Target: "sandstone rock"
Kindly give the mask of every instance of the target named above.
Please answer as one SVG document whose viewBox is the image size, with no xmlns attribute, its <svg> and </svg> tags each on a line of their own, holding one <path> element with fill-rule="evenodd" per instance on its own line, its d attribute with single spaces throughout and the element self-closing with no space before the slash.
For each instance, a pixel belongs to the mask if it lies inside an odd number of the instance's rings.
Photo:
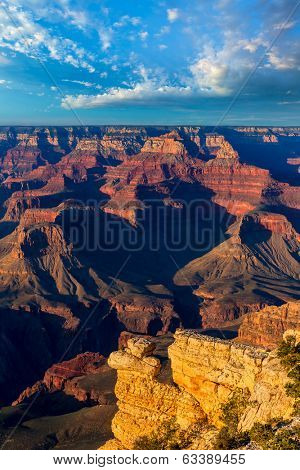
<svg viewBox="0 0 300 470">
<path fill-rule="evenodd" d="M 12 195 L 12 197 L 8 199 L 5 203 L 6 208 L 6 212 L 3 220 L 8 221 L 19 221 L 24 214 L 27 209 L 38 208 L 40 207 L 40 199 L 36 197 L 26 197 L 16 195 Z"/>
<path fill-rule="evenodd" d="M 119 336 L 118 343 L 118 349 L 124 349 L 127 347 L 129 339 L 140 337 L 135 333 L 134 333 L 126 331 L 122 331 Z M 144 338 L 148 340 L 151 340 L 151 336 L 145 335 L 143 335 L 142 338 Z"/>
<path fill-rule="evenodd" d="M 43 381 L 48 390 L 63 390 L 66 382 L 74 378 L 88 374 L 94 374 L 98 372 L 105 361 L 104 357 L 97 353 L 85 352 L 87 353 L 80 354 L 70 360 L 55 364 L 46 371 Z"/>
<path fill-rule="evenodd" d="M 148 340 L 143 338 L 132 338 L 128 340 L 127 345 L 128 352 L 137 357 L 138 358 L 142 358 L 147 356 L 151 356 L 155 349 L 155 344 Z"/>
<path fill-rule="evenodd" d="M 174 418 L 182 429 L 186 429 L 192 424 L 203 418 L 204 414 L 196 400 L 191 395 L 172 386 L 158 382 L 155 377 L 159 374 L 161 365 L 159 360 L 154 357 L 145 357 L 141 359 L 133 356 L 129 347 L 127 351 L 112 352 L 107 363 L 118 371 L 118 379 L 116 384 L 115 393 L 118 399 L 118 411 L 113 420 L 112 429 L 117 440 L 110 443 L 108 448 L 134 448 L 135 443 L 138 438 L 152 433 L 155 428 L 160 426 L 167 421 Z M 151 342 L 147 341 L 147 350 L 149 350 Z M 140 340 L 138 337 L 136 344 Z"/>
<path fill-rule="evenodd" d="M 276 135 L 272 134 L 266 134 L 264 135 L 263 136 L 263 142 L 266 143 L 278 143 L 278 137 L 277 139 Z"/>
<path fill-rule="evenodd" d="M 273 349 L 277 347 L 283 336 L 288 335 L 288 331 L 300 330 L 300 302 L 290 302 L 279 307 L 273 306 L 269 306 L 257 312 L 248 314 L 244 317 L 241 325 L 238 331 L 238 341 L 268 348 Z"/>
<path fill-rule="evenodd" d="M 123 324 L 127 331 L 138 334 L 155 336 L 159 334 L 164 334 L 170 331 L 175 331 L 176 327 L 180 326 L 180 319 L 174 308 L 174 304 L 172 300 L 168 299 L 155 299 L 155 297 L 136 296 L 123 302 L 121 298 L 110 298 L 113 308 L 117 314 L 118 320 Z"/>
<path fill-rule="evenodd" d="M 216 134 L 207 134 L 205 143 L 206 147 L 220 147 L 224 144 L 225 140 L 224 136 Z"/>
<path fill-rule="evenodd" d="M 177 285 L 198 285 L 194 292 L 200 299 L 199 311 L 204 328 L 219 327 L 226 321 L 234 320 L 243 315 L 254 312 L 270 303 L 268 284 L 272 283 L 272 303 L 283 303 L 290 299 L 286 297 L 282 288 L 284 284 L 295 290 L 299 284 L 299 268 L 297 258 L 299 247 L 298 235 L 285 217 L 281 215 L 254 211 L 238 219 L 228 230 L 229 238 L 208 253 L 198 259 L 194 260 L 175 274 L 174 281 Z M 261 282 L 262 277 L 266 283 L 264 287 Z M 262 293 L 264 288 L 266 293 Z"/>
<path fill-rule="evenodd" d="M 109 405 L 115 402 L 112 391 L 115 381 L 114 372 L 108 366 L 104 357 L 97 353 L 86 352 L 78 355 L 71 359 L 51 366 L 46 372 L 43 379 L 37 382 L 31 387 L 26 388 L 12 405 L 16 405 L 26 402 L 30 402 L 37 394 L 43 396 L 48 395 L 54 392 L 62 392 L 66 395 L 72 396 L 79 401 L 84 402 L 88 405 L 94 404 Z"/>
<path fill-rule="evenodd" d="M 151 377 L 155 376 L 159 373 L 160 369 L 160 364 L 159 360 L 153 357 L 142 357 L 141 360 L 138 356 L 132 355 L 130 349 L 127 351 L 117 351 L 112 353 L 109 358 L 108 361 L 109 366 L 120 371 L 128 370 L 132 373 L 139 375 L 147 375 Z"/>
<path fill-rule="evenodd" d="M 139 359 L 131 354 L 129 347 L 127 352 L 121 351 L 111 354 L 109 361 L 110 366 L 117 369 L 118 375 L 115 391 L 118 401 L 118 411 L 112 422 L 112 429 L 116 439 L 107 443 L 102 449 L 134 448 L 137 439 L 158 431 L 173 418 L 182 431 L 189 429 L 198 423 L 204 423 L 189 449 L 210 449 L 213 444 L 218 428 L 222 428 L 221 407 L 238 391 L 245 394 L 245 410 L 238 425 L 241 431 L 251 428 L 255 422 L 264 423 L 271 419 L 281 417 L 286 420 L 292 416 L 294 400 L 286 395 L 285 385 L 289 380 L 287 373 L 274 353 L 269 352 L 263 348 L 256 348 L 243 344 L 239 344 L 202 335 L 193 330 L 177 330 L 174 342 L 169 348 L 174 386 L 159 382 L 159 377 L 144 367 L 143 362 L 152 358 Z"/>
<path fill-rule="evenodd" d="M 21 218 L 20 223 L 23 227 L 29 227 L 29 226 L 38 224 L 43 223 L 55 223 L 56 217 L 57 219 L 58 214 L 57 210 L 49 209 L 43 209 L 37 208 L 39 209 L 26 209 L 24 213 Z"/>
<path fill-rule="evenodd" d="M 37 394 L 41 394 L 45 392 L 46 391 L 46 387 L 44 383 L 41 380 L 37 382 L 32 386 L 26 388 L 19 396 L 16 400 L 12 402 L 12 406 L 15 406 L 21 403 L 29 401 L 34 398 Z"/>
<path fill-rule="evenodd" d="M 169 155 L 167 154 L 182 156 L 187 153 L 180 136 L 177 131 L 173 131 L 162 135 L 158 137 L 148 138 L 145 143 L 141 150 L 142 153 L 151 153 L 164 154 Z"/>
<path fill-rule="evenodd" d="M 272 418 L 278 417 L 289 418 L 293 411 L 293 399 L 287 396 L 284 385 L 289 381 L 286 373 L 275 354 L 270 353 L 265 349 L 252 347 L 227 341 L 215 339 L 190 331 L 177 330 L 175 337 L 175 341 L 169 348 L 169 354 L 171 361 L 174 382 L 183 388 L 195 397 L 206 414 L 209 421 L 217 426 L 223 426 L 220 418 L 222 405 L 230 398 L 235 389 L 243 390 L 249 394 L 249 402 L 239 424 L 241 430 L 250 429 L 255 422 L 265 423 Z"/>
<path fill-rule="evenodd" d="M 234 150 L 230 143 L 226 141 L 224 141 L 221 145 L 216 155 L 216 158 L 237 159 L 239 158 L 238 153 L 235 151 Z"/>
</svg>

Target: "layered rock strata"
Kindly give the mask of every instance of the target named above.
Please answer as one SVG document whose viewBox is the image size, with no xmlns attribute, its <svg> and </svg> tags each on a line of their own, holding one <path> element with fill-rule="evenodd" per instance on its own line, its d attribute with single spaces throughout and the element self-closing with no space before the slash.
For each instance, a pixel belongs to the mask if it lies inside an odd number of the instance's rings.
<svg viewBox="0 0 300 470">
<path fill-rule="evenodd" d="M 287 330 L 300 330 L 300 302 L 290 302 L 279 307 L 273 306 L 269 306 L 257 312 L 252 313 L 243 317 L 243 321 L 238 331 L 238 341 L 265 347 L 271 349 L 275 348 L 281 341 L 283 333 Z"/>
<path fill-rule="evenodd" d="M 118 411 L 112 422 L 112 429 L 116 439 L 126 448 L 134 448 L 136 440 L 140 437 L 151 434 L 154 429 L 170 419 L 175 419 L 184 430 L 205 416 L 195 398 L 185 391 L 173 386 L 161 383 L 157 380 L 161 367 L 159 359 L 151 355 L 155 346 L 148 340 L 140 338 L 128 339 L 127 348 L 113 353 L 109 357 L 108 364 L 117 371 L 118 376 L 115 391 L 118 401 Z M 117 442 L 109 444 L 113 447 Z"/>
<path fill-rule="evenodd" d="M 87 352 L 78 355 L 71 359 L 51 366 L 46 372 L 43 379 L 38 381 L 32 386 L 26 388 L 12 404 L 14 406 L 23 403 L 28 403 L 38 395 L 43 396 L 57 392 L 63 392 L 65 395 L 74 397 L 77 401 L 82 402 L 88 405 L 95 404 L 109 404 L 115 401 L 112 392 L 107 390 L 107 382 L 114 382 L 114 372 L 107 365 L 106 359 L 98 353 Z"/>
<path fill-rule="evenodd" d="M 289 380 L 275 352 L 269 352 L 265 349 L 204 336 L 192 330 L 176 330 L 174 343 L 169 347 L 169 356 L 171 363 L 173 385 L 161 383 L 159 374 L 161 366 L 160 361 L 153 356 L 154 348 L 150 341 L 143 338 L 132 338 L 128 340 L 126 349 L 111 353 L 108 364 L 117 371 L 118 376 L 115 391 L 118 401 L 118 411 L 112 422 L 112 429 L 116 439 L 107 443 L 103 448 L 110 449 L 124 448 L 129 449 L 134 448 L 138 439 L 151 434 L 169 420 L 174 419 L 179 427 L 184 430 L 204 420 L 216 429 L 222 427 L 222 406 L 238 391 L 245 396 L 245 409 L 237 427 L 241 430 L 248 430 L 257 422 L 264 423 L 273 418 L 289 418 L 293 412 L 293 399 L 286 395 L 285 385 Z M 203 440 L 199 445 L 204 446 Z"/>
<path fill-rule="evenodd" d="M 293 411 L 293 399 L 286 395 L 285 385 L 289 380 L 285 370 L 276 356 L 276 352 L 269 352 L 265 349 L 204 336 L 195 332 L 187 330 L 177 330 L 174 343 L 169 347 L 169 354 L 174 382 L 195 397 L 210 421 L 218 427 L 222 426 L 221 415 L 221 406 L 227 402 L 235 390 L 240 390 L 244 392 L 248 404 L 239 423 L 239 429 L 244 430 L 249 429 L 257 422 L 263 423 L 275 417 L 289 418 Z"/>
</svg>

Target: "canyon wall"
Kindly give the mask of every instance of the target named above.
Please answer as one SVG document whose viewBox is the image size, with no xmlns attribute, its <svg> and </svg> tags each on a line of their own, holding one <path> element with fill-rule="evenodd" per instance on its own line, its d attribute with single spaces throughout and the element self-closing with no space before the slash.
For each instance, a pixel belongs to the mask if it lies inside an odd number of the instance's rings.
<svg viewBox="0 0 300 470">
<path fill-rule="evenodd" d="M 291 415 L 293 408 L 293 400 L 286 395 L 284 386 L 288 381 L 286 373 L 276 356 L 276 352 L 269 352 L 265 349 L 204 336 L 193 331 L 185 330 L 177 330 L 174 343 L 169 347 L 169 354 L 174 382 L 196 398 L 207 416 L 209 421 L 218 427 L 222 425 L 220 417 L 222 405 L 228 401 L 236 389 L 242 390 L 248 398 L 248 404 L 240 421 L 239 426 L 241 430 L 250 429 L 255 422 L 267 422 L 270 418 L 281 417 L 285 419 Z"/>
<path fill-rule="evenodd" d="M 238 341 L 264 347 L 271 349 L 275 348 L 281 340 L 283 333 L 287 330 L 300 330 L 300 302 L 290 302 L 278 307 L 272 306 L 268 306 L 258 312 L 254 312 L 244 316 L 243 320 L 238 332 Z"/>
<path fill-rule="evenodd" d="M 159 359 L 153 355 L 155 346 L 149 340 L 141 338 L 132 338 L 128 340 L 126 349 L 111 353 L 108 364 L 117 371 L 117 381 L 115 391 L 118 401 L 118 411 L 113 420 L 112 427 L 115 439 L 106 443 L 102 449 L 133 449 L 139 439 L 161 429 L 163 424 L 173 419 L 182 430 L 188 430 L 198 423 L 205 423 L 203 436 L 199 435 L 191 448 L 206 449 L 212 448 L 215 435 L 223 425 L 221 418 L 222 406 L 238 391 L 245 396 L 245 409 L 239 423 L 240 431 L 249 429 L 257 422 L 264 423 L 273 418 L 289 418 L 293 412 L 293 399 L 286 395 L 285 386 L 289 379 L 274 351 L 270 352 L 264 349 L 201 335 L 193 330 L 179 330 L 175 334 L 175 341 L 168 349 L 172 373 L 168 381 L 165 374 L 161 374 L 161 364 Z"/>
</svg>

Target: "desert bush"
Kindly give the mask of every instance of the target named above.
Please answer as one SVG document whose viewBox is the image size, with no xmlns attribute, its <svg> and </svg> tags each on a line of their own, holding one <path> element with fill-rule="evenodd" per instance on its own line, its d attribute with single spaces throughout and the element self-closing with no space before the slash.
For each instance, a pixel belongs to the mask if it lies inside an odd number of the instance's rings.
<svg viewBox="0 0 300 470">
<path fill-rule="evenodd" d="M 246 432 L 242 432 L 238 431 L 238 424 L 249 402 L 249 396 L 247 392 L 239 389 L 236 389 L 231 398 L 223 405 L 221 418 L 224 424 L 224 426 L 219 432 L 216 438 L 214 447 L 218 450 L 226 450 L 235 449 L 247 445 L 249 441 L 249 434 Z"/>
<path fill-rule="evenodd" d="M 182 430 L 173 418 L 164 422 L 158 430 L 152 432 L 151 434 L 143 436 L 136 440 L 134 447 L 137 450 L 176 450 L 187 449 L 192 444 L 193 440 L 202 433 L 206 423 L 204 420 L 196 423 L 187 430 Z"/>
<path fill-rule="evenodd" d="M 286 369 L 288 372 L 288 377 L 292 380 L 285 386 L 287 394 L 295 399 L 294 409 L 295 415 L 300 415 L 300 343 L 297 344 L 296 338 L 291 335 L 281 342 L 279 346 L 277 351 L 277 355 L 280 359 L 281 363 Z"/>
<path fill-rule="evenodd" d="M 274 425 L 270 423 L 265 424 L 257 423 L 253 426 L 249 433 L 252 442 L 256 443 L 259 447 L 265 450 L 293 450 L 300 449 L 300 427 L 293 427 L 289 428 L 288 423 L 284 423 L 280 421 Z"/>
</svg>

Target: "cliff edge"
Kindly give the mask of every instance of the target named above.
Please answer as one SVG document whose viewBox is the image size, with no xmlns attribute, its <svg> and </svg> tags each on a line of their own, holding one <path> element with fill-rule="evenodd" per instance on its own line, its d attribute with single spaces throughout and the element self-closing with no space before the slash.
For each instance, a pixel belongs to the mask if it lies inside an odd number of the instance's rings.
<svg viewBox="0 0 300 470">
<path fill-rule="evenodd" d="M 241 433 L 249 430 L 257 423 L 267 423 L 279 417 L 286 421 L 293 415 L 294 399 L 287 395 L 285 387 L 289 380 L 286 371 L 277 355 L 276 351 L 218 339 L 202 335 L 193 330 L 178 330 L 174 334 L 175 340 L 167 350 L 171 364 L 172 376 L 167 384 L 160 376 L 161 362 L 154 354 L 155 345 L 145 338 L 130 338 L 127 347 L 111 354 L 108 362 L 111 367 L 117 370 L 117 381 L 115 391 L 118 401 L 118 410 L 112 422 L 112 429 L 115 439 L 107 442 L 101 449 L 135 449 L 140 440 L 149 437 L 162 429 L 166 423 L 174 423 L 179 433 L 190 433 L 193 428 L 199 430 L 190 440 L 188 449 L 212 449 L 220 428 L 224 427 L 223 416 L 224 407 L 238 392 L 243 398 L 243 412 L 239 415 L 238 428 Z"/>
</svg>

